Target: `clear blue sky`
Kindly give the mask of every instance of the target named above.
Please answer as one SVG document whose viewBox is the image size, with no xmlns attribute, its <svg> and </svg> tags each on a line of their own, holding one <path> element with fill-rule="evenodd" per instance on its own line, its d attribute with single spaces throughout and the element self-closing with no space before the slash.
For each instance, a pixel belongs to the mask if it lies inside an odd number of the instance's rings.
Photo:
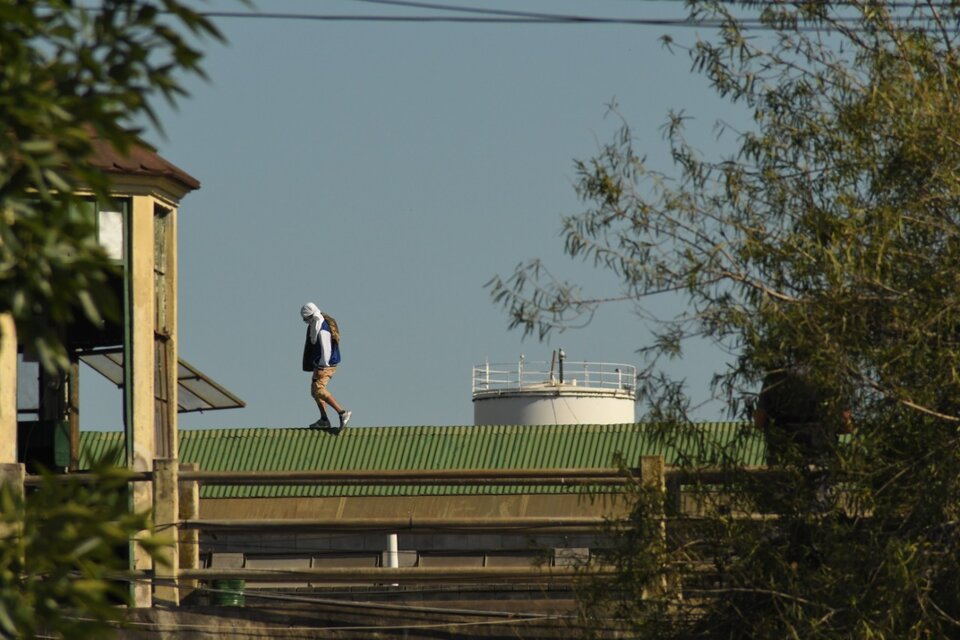
<svg viewBox="0 0 960 640">
<path fill-rule="evenodd" d="M 734 139 L 714 140 L 714 121 L 743 117 L 713 95 L 703 78 L 691 73 L 687 55 L 665 51 L 658 38 L 669 31 L 681 43 L 693 43 L 696 30 L 646 26 L 408 24 L 218 19 L 229 44 L 206 43 L 208 82 L 192 81 L 178 112 L 162 111 L 167 136 L 147 135 L 163 156 L 201 180 L 202 188 L 183 199 L 179 221 L 180 355 L 248 402 L 245 409 L 181 415 L 181 427 L 305 426 L 317 417 L 300 360 L 304 329 L 298 310 L 308 300 L 337 317 L 343 332 L 343 361 L 330 387 L 359 426 L 471 424 L 470 376 L 472 364 L 550 359 L 551 350 L 563 346 L 569 359 L 639 364 L 635 350 L 649 342 L 649 334 L 628 303 L 603 308 L 589 327 L 556 335 L 544 344 L 507 329 L 508 319 L 482 286 L 495 274 L 509 275 L 517 263 L 538 255 L 559 275 L 577 278 L 603 294 L 618 292 L 611 276 L 563 257 L 559 217 L 583 209 L 574 192 L 574 159 L 588 159 L 618 126 L 605 107 L 615 100 L 653 165 L 670 166 L 660 129 L 671 106 L 692 114 L 691 138 L 705 149 L 731 149 Z M 684 17 L 682 1 L 529 1 L 453 4 L 563 13 L 652 18 Z M 81 379 L 83 429 L 119 428 L 120 392 L 86 368 Z M 307 13 L 413 15 L 415 11 L 360 3 L 271 0 L 261 10 Z M 689 353 L 675 367 L 701 395 L 711 371 L 723 365 L 715 353 Z M 243 5 L 217 3 L 211 6 L 244 11 Z"/>
</svg>

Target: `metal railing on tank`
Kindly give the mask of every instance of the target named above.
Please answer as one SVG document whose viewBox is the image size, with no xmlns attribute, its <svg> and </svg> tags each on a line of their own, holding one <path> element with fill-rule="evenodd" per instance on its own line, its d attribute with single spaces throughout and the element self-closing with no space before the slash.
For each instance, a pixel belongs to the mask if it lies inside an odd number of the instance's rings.
<svg viewBox="0 0 960 640">
<path fill-rule="evenodd" d="M 547 387 L 574 386 L 592 389 L 605 389 L 613 391 L 626 391 L 635 395 L 637 368 L 630 364 L 566 360 L 564 350 L 554 350 L 551 362 L 526 360 L 522 355 L 517 363 L 485 363 L 474 366 L 472 372 L 472 394 L 501 391 L 515 391 Z"/>
</svg>

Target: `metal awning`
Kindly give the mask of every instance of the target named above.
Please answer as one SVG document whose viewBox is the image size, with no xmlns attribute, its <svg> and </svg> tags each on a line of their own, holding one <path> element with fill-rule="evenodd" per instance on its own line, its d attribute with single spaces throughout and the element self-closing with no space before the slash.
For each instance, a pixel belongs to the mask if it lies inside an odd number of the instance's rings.
<svg viewBox="0 0 960 640">
<path fill-rule="evenodd" d="M 181 413 L 221 409 L 240 408 L 245 407 L 245 402 L 182 359 L 178 359 L 178 412 Z M 80 360 L 121 388 L 123 387 L 123 353 L 121 349 L 88 352 L 79 356 Z"/>
</svg>

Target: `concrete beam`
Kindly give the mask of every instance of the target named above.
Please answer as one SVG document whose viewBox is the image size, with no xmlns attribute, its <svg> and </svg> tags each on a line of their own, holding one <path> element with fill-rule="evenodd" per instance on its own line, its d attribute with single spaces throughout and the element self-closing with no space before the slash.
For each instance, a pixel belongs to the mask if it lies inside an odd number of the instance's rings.
<svg viewBox="0 0 960 640">
<path fill-rule="evenodd" d="M 615 568 L 608 566 L 596 566 L 588 570 L 575 566 L 547 567 L 526 566 L 522 567 L 413 567 L 392 569 L 388 568 L 338 567 L 291 569 L 200 569 L 182 571 L 183 576 L 207 581 L 216 580 L 243 580 L 252 582 L 300 581 L 342 583 L 356 583 L 360 582 L 413 584 L 434 583 L 535 582 L 574 581 L 582 579 L 588 575 L 595 578 L 609 577 L 615 575 Z"/>
</svg>

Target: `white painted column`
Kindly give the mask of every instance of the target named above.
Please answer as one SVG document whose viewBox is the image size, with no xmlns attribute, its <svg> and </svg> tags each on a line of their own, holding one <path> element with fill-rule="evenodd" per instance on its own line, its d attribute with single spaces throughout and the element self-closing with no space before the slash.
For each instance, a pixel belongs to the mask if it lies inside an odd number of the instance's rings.
<svg viewBox="0 0 960 640">
<path fill-rule="evenodd" d="M 389 568 L 394 569 L 399 568 L 398 536 L 397 534 L 388 534 L 387 564 Z M 398 587 L 400 583 L 392 583 L 392 586 Z"/>
<path fill-rule="evenodd" d="M 398 538 L 398 534 L 388 534 L 388 544 L 387 559 L 389 568 L 399 568 Z"/>
</svg>

